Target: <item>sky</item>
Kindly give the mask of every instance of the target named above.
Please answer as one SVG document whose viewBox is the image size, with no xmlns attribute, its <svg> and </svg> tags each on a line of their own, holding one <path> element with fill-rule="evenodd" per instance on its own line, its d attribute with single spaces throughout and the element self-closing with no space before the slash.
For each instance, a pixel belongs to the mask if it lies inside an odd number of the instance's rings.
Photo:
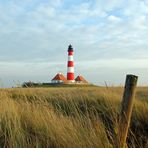
<svg viewBox="0 0 148 148">
<path fill-rule="evenodd" d="M 124 85 L 126 74 L 134 74 L 139 76 L 138 85 L 148 85 L 148 0 L 67 0 L 0 0 L 0 87 L 13 87 L 26 81 L 43 82 L 49 82 L 54 77 L 56 73 L 61 72 L 66 76 L 67 66 L 67 49 L 69 44 L 72 44 L 74 49 L 75 71 L 75 76 L 82 75 L 90 82 L 99 85 L 105 85 L 106 82 L 109 85 Z"/>
</svg>

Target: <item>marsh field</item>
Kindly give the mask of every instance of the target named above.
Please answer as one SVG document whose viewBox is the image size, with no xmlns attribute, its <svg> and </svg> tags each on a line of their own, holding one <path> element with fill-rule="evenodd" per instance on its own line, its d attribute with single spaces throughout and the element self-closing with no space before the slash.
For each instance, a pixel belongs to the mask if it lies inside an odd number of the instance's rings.
<svg viewBox="0 0 148 148">
<path fill-rule="evenodd" d="M 56 87 L 50 88 L 22 88 L 0 89 L 0 147 L 13 148 L 61 148 L 109 148 L 116 147 L 116 143 L 118 127 L 118 122 L 123 92 L 123 87 Z M 138 87 L 136 93 L 132 115 L 131 123 L 127 140 L 127 146 L 130 148 L 148 148 L 148 87 Z"/>
</svg>

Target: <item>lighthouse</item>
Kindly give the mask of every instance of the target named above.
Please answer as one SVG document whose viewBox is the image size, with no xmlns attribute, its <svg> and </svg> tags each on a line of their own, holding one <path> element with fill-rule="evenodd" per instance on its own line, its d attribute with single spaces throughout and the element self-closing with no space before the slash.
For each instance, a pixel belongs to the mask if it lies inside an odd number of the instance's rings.
<svg viewBox="0 0 148 148">
<path fill-rule="evenodd" d="M 72 45 L 69 45 L 68 48 L 68 57 L 67 70 L 67 81 L 70 83 L 74 83 L 75 82 L 74 73 L 74 64 L 73 55 L 74 51 L 73 53 L 73 49 Z"/>
</svg>

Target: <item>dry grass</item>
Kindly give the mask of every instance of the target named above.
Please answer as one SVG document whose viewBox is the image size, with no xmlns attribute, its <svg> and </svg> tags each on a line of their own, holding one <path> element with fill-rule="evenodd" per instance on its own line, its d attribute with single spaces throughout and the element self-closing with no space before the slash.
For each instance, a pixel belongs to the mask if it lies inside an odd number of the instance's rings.
<svg viewBox="0 0 148 148">
<path fill-rule="evenodd" d="M 122 88 L 112 88 L 90 87 L 80 88 L 70 87 L 68 88 L 37 88 L 33 89 L 29 88 L 23 89 L 1 89 L 0 92 L 0 147 L 17 148 L 49 147 L 54 148 L 109 148 L 115 146 L 116 133 L 117 129 L 118 118 L 123 90 Z M 147 148 L 146 143 L 148 143 L 148 88 L 138 88 L 136 99 L 134 106 L 130 130 L 127 142 L 129 147 L 134 147 L 141 148 L 145 147 Z"/>
</svg>

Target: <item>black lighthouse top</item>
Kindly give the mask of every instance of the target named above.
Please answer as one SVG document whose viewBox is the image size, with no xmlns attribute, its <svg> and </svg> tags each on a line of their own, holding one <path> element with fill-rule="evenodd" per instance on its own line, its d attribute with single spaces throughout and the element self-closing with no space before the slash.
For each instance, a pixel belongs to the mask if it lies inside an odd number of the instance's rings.
<svg viewBox="0 0 148 148">
<path fill-rule="evenodd" d="M 71 51 L 73 51 L 73 48 L 71 44 L 68 46 L 68 52 Z"/>
</svg>

